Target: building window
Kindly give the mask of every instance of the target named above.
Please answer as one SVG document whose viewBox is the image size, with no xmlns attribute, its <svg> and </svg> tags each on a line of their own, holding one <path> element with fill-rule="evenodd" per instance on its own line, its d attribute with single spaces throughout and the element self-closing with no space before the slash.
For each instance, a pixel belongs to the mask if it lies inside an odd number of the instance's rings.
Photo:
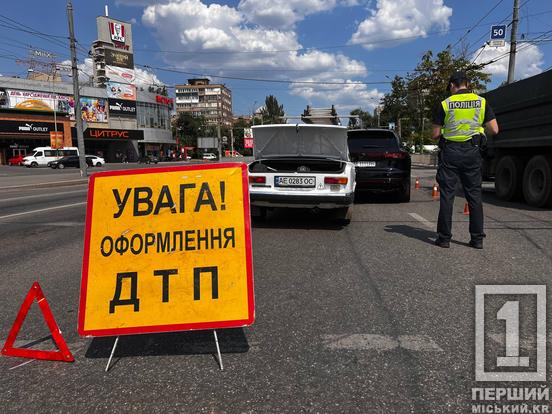
<svg viewBox="0 0 552 414">
<path fill-rule="evenodd" d="M 170 125 L 170 120 L 169 109 L 167 106 L 155 104 L 153 103 L 137 102 L 137 124 L 139 128 L 155 128 L 168 130 Z"/>
</svg>

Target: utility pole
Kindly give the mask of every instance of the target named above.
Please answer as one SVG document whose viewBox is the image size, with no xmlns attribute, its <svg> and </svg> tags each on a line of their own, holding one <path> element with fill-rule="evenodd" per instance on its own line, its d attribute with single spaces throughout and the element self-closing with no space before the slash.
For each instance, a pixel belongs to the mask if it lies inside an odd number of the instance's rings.
<svg viewBox="0 0 552 414">
<path fill-rule="evenodd" d="M 67 0 L 67 11 L 69 30 L 72 72 L 74 96 L 74 107 L 76 126 L 78 150 L 79 150 L 79 164 L 81 177 L 87 177 L 87 167 L 85 155 L 85 151 L 83 133 L 83 127 L 81 110 L 77 60 L 74 32 L 73 13 L 73 9 L 71 0 Z"/>
<path fill-rule="evenodd" d="M 232 158 L 234 155 L 234 141 L 233 126 L 230 130 L 231 149 Z"/>
<path fill-rule="evenodd" d="M 514 82 L 515 62 L 516 55 L 517 37 L 517 30 L 519 19 L 519 0 L 514 0 L 514 5 L 512 23 L 511 29 L 510 50 L 508 73 L 507 84 Z"/>
<path fill-rule="evenodd" d="M 220 121 L 217 121 L 217 133 L 218 141 L 218 156 L 220 162 L 222 159 L 222 147 L 221 134 L 221 130 Z"/>
</svg>

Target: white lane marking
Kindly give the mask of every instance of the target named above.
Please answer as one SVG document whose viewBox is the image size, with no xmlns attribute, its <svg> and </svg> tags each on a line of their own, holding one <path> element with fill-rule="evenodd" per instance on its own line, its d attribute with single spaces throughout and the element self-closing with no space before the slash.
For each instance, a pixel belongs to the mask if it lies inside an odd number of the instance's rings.
<svg viewBox="0 0 552 414">
<path fill-rule="evenodd" d="M 88 179 L 77 179 L 75 180 L 71 180 L 57 181 L 40 183 L 30 184 L 25 184 L 12 186 L 0 187 L 0 190 L 7 190 L 23 188 L 45 188 L 53 186 L 51 185 L 63 184 L 74 185 L 74 183 L 80 182 L 83 184 L 87 184 Z"/>
<path fill-rule="evenodd" d="M 72 207 L 86 204 L 88 202 L 78 202 L 80 203 L 76 203 L 59 206 L 52 207 L 40 209 L 29 211 L 2 216 L 0 216 L 0 220 L 19 216 L 31 214 L 60 209 Z"/>
<path fill-rule="evenodd" d="M 395 349 L 400 347 L 401 348 L 413 351 L 443 351 L 432 339 L 424 335 L 400 335 L 397 337 L 387 335 L 367 334 L 345 334 L 341 335 L 323 335 L 323 342 L 325 347 L 334 350 L 366 350 L 387 351 Z"/>
<path fill-rule="evenodd" d="M 11 370 L 21 367 L 37 360 L 33 359 L 30 359 L 32 360 L 29 360 L 17 365 L 10 368 L 8 369 Z"/>
<path fill-rule="evenodd" d="M 34 198 L 47 197 L 57 196 L 62 195 L 78 193 L 83 193 L 88 191 L 87 189 L 83 189 L 83 190 L 70 191 L 66 192 L 56 193 L 51 193 L 35 195 L 26 196 L 10 198 L 6 199 L 0 199 L 0 203 L 5 202 L 21 200 Z"/>
<path fill-rule="evenodd" d="M 433 230 L 435 228 L 434 224 L 429 221 L 423 217 L 416 213 L 408 213 L 410 216 L 416 220 L 421 223 L 428 228 Z"/>
</svg>

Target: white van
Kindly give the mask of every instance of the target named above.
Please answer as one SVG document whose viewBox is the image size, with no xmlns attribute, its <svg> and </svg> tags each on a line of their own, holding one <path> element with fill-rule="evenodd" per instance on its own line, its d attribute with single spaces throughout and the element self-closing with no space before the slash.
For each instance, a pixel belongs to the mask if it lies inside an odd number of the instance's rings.
<svg viewBox="0 0 552 414">
<path fill-rule="evenodd" d="M 56 160 L 66 156 L 73 155 L 79 155 L 78 147 L 64 147 L 61 149 L 53 149 L 50 147 L 38 147 L 33 150 L 32 154 L 28 155 L 23 158 L 23 165 L 29 168 L 30 167 L 48 166 L 49 163 Z"/>
</svg>

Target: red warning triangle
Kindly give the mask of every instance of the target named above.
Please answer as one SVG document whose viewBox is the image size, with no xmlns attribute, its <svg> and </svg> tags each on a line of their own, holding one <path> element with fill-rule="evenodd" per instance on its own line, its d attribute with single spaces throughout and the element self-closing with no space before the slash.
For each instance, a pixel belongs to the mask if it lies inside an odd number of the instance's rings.
<svg viewBox="0 0 552 414">
<path fill-rule="evenodd" d="M 59 328 L 54 318 L 48 303 L 38 282 L 34 282 L 25 299 L 21 307 L 14 323 L 10 331 L 6 342 L 3 347 L 1 352 L 3 355 L 27 358 L 73 362 L 74 358 L 67 346 Z M 36 299 L 56 345 L 60 351 L 49 351 L 20 348 L 14 348 L 14 343 L 22 325 L 32 304 L 35 299 Z"/>
</svg>

